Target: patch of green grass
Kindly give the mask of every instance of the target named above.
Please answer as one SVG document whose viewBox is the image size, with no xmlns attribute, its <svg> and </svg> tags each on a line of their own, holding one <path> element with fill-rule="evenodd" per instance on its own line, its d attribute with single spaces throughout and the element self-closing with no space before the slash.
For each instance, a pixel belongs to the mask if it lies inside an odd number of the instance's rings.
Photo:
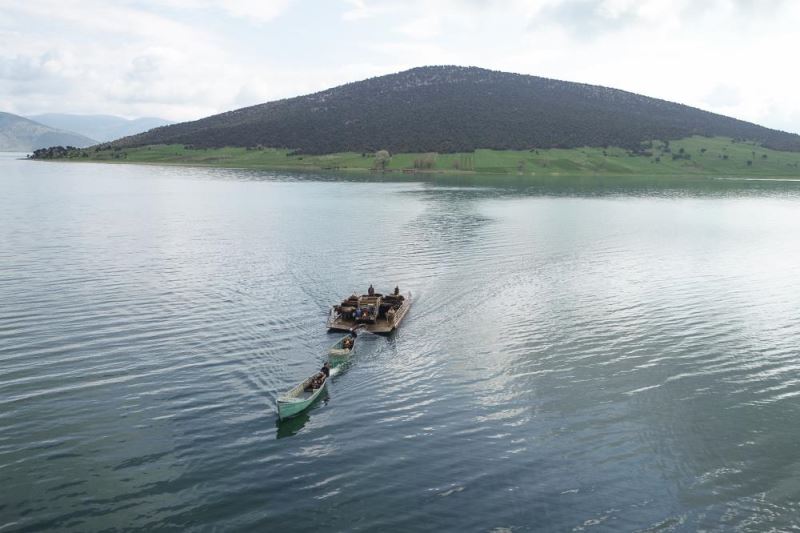
<svg viewBox="0 0 800 533">
<path fill-rule="evenodd" d="M 668 142 L 655 140 L 644 148 L 645 152 L 636 154 L 617 147 L 597 148 L 510 150 L 479 149 L 471 153 L 431 154 L 394 154 L 386 167 L 386 172 L 430 172 L 464 174 L 493 174 L 527 176 L 600 176 L 604 175 L 687 176 L 800 177 L 800 153 L 770 150 L 751 142 L 740 142 L 727 138 L 692 137 Z M 376 161 L 373 155 L 348 152 L 322 155 L 294 155 L 289 150 L 268 148 L 235 148 L 194 149 L 178 145 L 155 145 L 142 147 L 111 150 L 84 150 L 69 158 L 81 161 L 97 161 L 269 169 L 304 170 L 375 171 Z"/>
</svg>

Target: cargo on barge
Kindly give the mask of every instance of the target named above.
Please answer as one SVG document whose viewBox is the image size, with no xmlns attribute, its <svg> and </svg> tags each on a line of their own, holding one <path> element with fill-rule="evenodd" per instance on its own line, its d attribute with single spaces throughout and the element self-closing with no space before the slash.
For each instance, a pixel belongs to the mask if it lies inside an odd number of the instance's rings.
<svg viewBox="0 0 800 533">
<path fill-rule="evenodd" d="M 394 293 L 385 295 L 370 290 L 368 294 L 359 295 L 354 294 L 344 300 L 340 304 L 332 306 L 327 322 L 328 329 L 332 331 L 351 331 L 357 327 L 375 334 L 388 334 L 397 329 L 411 306 L 412 298 L 410 291 L 403 296 L 396 287 Z"/>
</svg>

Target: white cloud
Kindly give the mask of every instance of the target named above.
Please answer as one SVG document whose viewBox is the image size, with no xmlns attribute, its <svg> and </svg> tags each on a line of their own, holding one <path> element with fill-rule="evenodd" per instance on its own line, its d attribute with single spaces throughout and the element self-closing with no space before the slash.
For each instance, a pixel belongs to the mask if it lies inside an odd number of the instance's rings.
<svg viewBox="0 0 800 533">
<path fill-rule="evenodd" d="M 379 6 L 372 3 L 368 3 L 367 0 L 344 0 L 344 3 L 349 7 L 342 15 L 342 20 L 349 21 L 356 21 L 370 19 L 375 17 L 387 11 L 386 6 Z"/>
<path fill-rule="evenodd" d="M 252 17 L 260 22 L 268 22 L 285 12 L 290 3 L 289 0 L 227 0 L 220 4 L 228 13 L 236 17 L 247 19 Z"/>
<path fill-rule="evenodd" d="M 146 0 L 142 5 L 154 10 L 163 7 L 185 11 L 204 11 L 212 15 L 221 14 L 240 19 L 247 22 L 258 24 L 269 22 L 286 12 L 294 0 L 226 0 L 222 2 L 211 0 Z"/>
<path fill-rule="evenodd" d="M 701 3 L 688 0 L 409 0 L 355 0 L 295 2 L 291 0 L 233 0 L 219 4 L 210 0 L 25 1 L 0 0 L 0 106 L 7 111 L 30 114 L 49 111 L 114 113 L 128 116 L 153 115 L 182 120 L 315 90 L 419 65 L 456 63 L 605 85 L 693 105 L 782 129 L 800 131 L 800 103 L 794 95 L 800 77 L 785 59 L 796 47 L 795 21 L 800 20 L 800 3 L 778 0 L 711 0 Z"/>
<path fill-rule="evenodd" d="M 398 33 L 412 39 L 419 40 L 432 39 L 441 35 L 442 31 L 442 20 L 437 16 L 424 16 L 402 25 L 397 30 Z"/>
<path fill-rule="evenodd" d="M 12 111 L 27 113 L 42 111 L 91 112 L 112 112 L 128 116 L 164 114 L 172 118 L 188 118 L 215 111 L 227 93 L 236 91 L 237 80 L 218 76 L 221 68 L 228 60 L 207 34 L 174 20 L 138 9 L 99 2 L 83 2 L 79 11 L 71 2 L 51 6 L 46 2 L 28 2 L 24 4 L 2 5 L 4 13 L 17 21 L 27 21 L 31 28 L 27 39 L 4 40 L 9 44 L 0 53 L 0 65 L 8 65 L 18 76 L 23 72 L 27 79 L 15 81 L 4 75 L 0 81 L 0 91 L 21 93 L 20 97 L 13 99 Z M 40 29 L 36 25 L 42 12 L 48 13 L 46 25 Z M 52 33 L 47 25 L 63 27 L 65 31 Z M 8 30 L 0 25 L 0 40 Z"/>
</svg>

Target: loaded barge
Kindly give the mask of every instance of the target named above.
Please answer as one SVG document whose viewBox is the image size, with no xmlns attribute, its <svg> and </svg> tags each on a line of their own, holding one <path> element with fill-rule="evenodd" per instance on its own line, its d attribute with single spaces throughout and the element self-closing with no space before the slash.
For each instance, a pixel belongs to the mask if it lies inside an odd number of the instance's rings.
<svg viewBox="0 0 800 533">
<path fill-rule="evenodd" d="M 327 326 L 330 331 L 351 331 L 358 327 L 366 331 L 377 334 L 389 334 L 398 327 L 410 308 L 412 299 L 410 291 L 405 295 L 400 294 L 397 287 L 393 294 L 384 295 L 373 291 L 371 286 L 368 293 L 360 296 L 354 294 L 341 302 L 341 304 L 332 306 L 327 322 Z"/>
</svg>

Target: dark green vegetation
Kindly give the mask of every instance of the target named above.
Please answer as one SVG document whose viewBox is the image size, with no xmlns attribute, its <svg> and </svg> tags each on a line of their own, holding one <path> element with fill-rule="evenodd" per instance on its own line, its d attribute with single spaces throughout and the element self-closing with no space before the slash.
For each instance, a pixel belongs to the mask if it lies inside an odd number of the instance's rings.
<svg viewBox="0 0 800 533">
<path fill-rule="evenodd" d="M 35 158 L 302 170 L 343 170 L 401 172 L 437 172 L 528 175 L 676 175 L 797 176 L 800 171 L 800 137 L 693 108 L 614 89 L 465 67 L 425 67 L 337 87 L 323 92 L 245 108 L 196 121 L 167 126 L 84 150 L 57 147 L 35 152 Z"/>
<path fill-rule="evenodd" d="M 253 106 L 189 122 L 164 127 L 113 142 L 110 147 L 128 148 L 149 145 L 183 145 L 203 148 L 226 147 L 267 147 L 287 149 L 299 154 L 360 153 L 385 149 L 393 153 L 446 153 L 471 152 L 478 149 L 515 150 L 618 146 L 638 153 L 649 149 L 642 145 L 652 139 L 676 140 L 693 136 L 720 136 L 752 141 L 772 149 L 800 151 L 800 137 L 682 105 L 614 89 L 469 67 L 440 66 L 420 68 L 348 84 L 313 94 Z"/>
<path fill-rule="evenodd" d="M 385 172 L 432 172 L 466 174 L 497 174 L 531 176 L 565 175 L 586 176 L 602 175 L 675 176 L 701 175 L 763 177 L 800 175 L 800 152 L 774 151 L 752 142 L 743 142 L 721 137 L 709 138 L 697 136 L 670 142 L 656 141 L 645 143 L 646 150 L 637 152 L 616 148 L 533 149 L 529 150 L 478 150 L 466 153 L 420 153 L 396 154 L 384 161 L 374 155 L 349 152 L 321 155 L 299 155 L 284 149 L 251 149 L 234 147 L 202 149 L 185 147 L 181 145 L 165 145 L 125 148 L 106 148 L 74 149 L 54 148 L 37 151 L 35 155 L 40 159 L 64 159 L 93 161 L 168 164 L 226 167 L 301 170 L 380 171 L 385 161 Z"/>
<path fill-rule="evenodd" d="M 13 151 L 28 152 L 39 148 L 56 145 L 71 145 L 81 147 L 93 145 L 96 141 L 85 136 L 69 131 L 54 128 L 10 113 L 0 112 L 0 151 Z"/>
</svg>

